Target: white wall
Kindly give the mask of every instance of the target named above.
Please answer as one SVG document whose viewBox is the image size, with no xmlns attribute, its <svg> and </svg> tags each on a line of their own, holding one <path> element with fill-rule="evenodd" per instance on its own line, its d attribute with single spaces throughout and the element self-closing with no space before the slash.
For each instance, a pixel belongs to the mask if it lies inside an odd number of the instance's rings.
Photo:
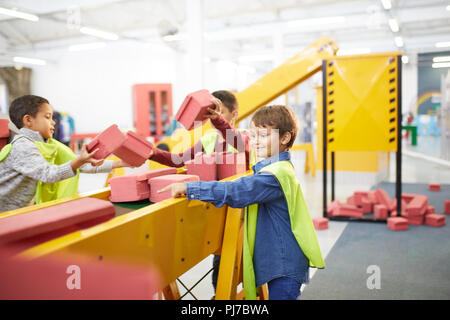
<svg viewBox="0 0 450 320">
<path fill-rule="evenodd" d="M 69 112 L 74 119 L 77 133 L 98 132 L 115 122 L 120 128 L 127 129 L 132 127 L 132 85 L 138 83 L 177 83 L 177 65 L 174 51 L 164 46 L 143 44 L 131 42 L 109 44 L 106 48 L 94 50 L 75 52 L 64 51 L 55 55 L 56 62 L 47 64 L 46 66 L 33 68 L 31 83 L 32 93 L 47 98 L 56 110 Z M 179 93 L 174 100 L 174 107 L 180 103 Z M 175 89 L 180 90 L 179 85 L 174 85 Z"/>
<path fill-rule="evenodd" d="M 417 58 L 417 54 L 409 54 L 409 63 L 403 64 L 402 73 L 402 113 L 405 114 L 410 111 L 414 113 L 416 109 L 416 105 L 418 96 L 418 73 Z"/>
</svg>

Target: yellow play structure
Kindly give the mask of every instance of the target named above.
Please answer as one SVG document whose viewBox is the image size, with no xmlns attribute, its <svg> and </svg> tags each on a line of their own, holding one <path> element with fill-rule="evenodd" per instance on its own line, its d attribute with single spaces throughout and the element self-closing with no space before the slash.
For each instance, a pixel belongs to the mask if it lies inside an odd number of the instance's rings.
<svg viewBox="0 0 450 320">
<path fill-rule="evenodd" d="M 162 291 L 165 299 L 180 299 L 180 294 L 175 280 L 211 254 L 221 254 L 221 260 L 217 284 L 216 299 L 242 299 L 244 294 L 236 289 L 242 281 L 241 260 L 242 256 L 243 210 L 226 207 L 218 208 L 212 205 L 198 201 L 190 201 L 182 197 L 181 199 L 168 199 L 158 203 L 145 205 L 139 208 L 114 203 L 116 210 L 116 216 L 107 222 L 45 242 L 20 253 L 21 257 L 28 259 L 56 256 L 62 254 L 75 254 L 95 260 L 124 262 L 138 266 L 157 267 L 162 277 Z M 290 90 L 309 77 L 322 69 L 322 61 L 334 57 L 338 49 L 335 42 L 328 38 L 321 38 L 275 69 L 264 76 L 237 95 L 239 106 L 239 121 L 251 115 L 254 111 Z M 167 144 L 171 152 L 182 152 L 188 148 L 212 126 L 209 122 L 203 126 L 189 132 L 180 128 L 170 137 L 158 142 Z M 92 197 L 108 201 L 111 189 L 107 186 L 101 190 L 77 195 L 72 197 L 40 204 L 0 214 L 0 219 L 71 201 L 84 197 Z M 307 152 L 305 171 L 315 173 L 316 163 L 312 144 L 293 146 L 293 151 L 303 150 Z M 267 288 L 261 288 L 259 299 L 268 299 Z M 242 176 L 251 175 L 250 170 L 246 173 L 225 179 L 232 182 Z M 160 168 L 160 165 L 150 161 L 150 169 Z M 115 170 L 114 175 L 124 175 L 123 171 Z M 177 174 L 184 174 L 186 170 L 179 168 Z"/>
</svg>

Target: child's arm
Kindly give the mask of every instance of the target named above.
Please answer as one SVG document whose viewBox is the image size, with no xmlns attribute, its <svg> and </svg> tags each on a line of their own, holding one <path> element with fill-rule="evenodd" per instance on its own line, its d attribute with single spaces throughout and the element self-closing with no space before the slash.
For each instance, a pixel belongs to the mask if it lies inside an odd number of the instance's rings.
<svg viewBox="0 0 450 320">
<path fill-rule="evenodd" d="M 122 160 L 105 160 L 103 164 L 96 166 L 91 165 L 93 164 L 87 163 L 85 164 L 80 167 L 80 172 L 85 173 L 93 174 L 96 173 L 107 173 L 111 172 L 112 169 L 119 168 L 128 167 L 132 167 L 132 166 Z"/>
<path fill-rule="evenodd" d="M 157 148 L 152 149 L 152 151 L 148 159 L 159 163 L 165 165 L 172 167 L 183 167 L 186 161 L 192 160 L 197 152 L 202 152 L 203 148 L 200 140 L 194 146 L 187 150 L 179 154 L 173 153 Z"/>
<path fill-rule="evenodd" d="M 278 182 L 274 176 L 270 174 L 259 174 L 247 177 L 243 177 L 233 182 L 224 181 L 224 182 L 213 181 L 207 182 L 202 181 L 178 183 L 172 184 L 158 191 L 159 192 L 171 191 L 172 197 L 179 197 L 186 196 L 190 200 L 199 200 L 211 203 L 218 207 L 220 207 L 226 204 L 234 208 L 242 208 L 255 203 L 261 203 L 270 202 L 285 196 L 284 195 Z"/>
</svg>

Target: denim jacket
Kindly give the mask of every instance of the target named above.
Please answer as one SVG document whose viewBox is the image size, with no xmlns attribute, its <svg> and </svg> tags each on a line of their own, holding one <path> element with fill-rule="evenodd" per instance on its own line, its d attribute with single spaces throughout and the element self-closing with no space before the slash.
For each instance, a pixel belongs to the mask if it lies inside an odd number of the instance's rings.
<svg viewBox="0 0 450 320">
<path fill-rule="evenodd" d="M 221 182 L 214 181 L 206 182 L 202 181 L 186 182 L 186 194 L 189 201 L 194 199 L 211 203 L 219 208 L 225 204 L 235 208 L 243 208 L 258 202 L 258 212 L 253 261 L 257 287 L 279 277 L 290 277 L 302 283 L 309 283 L 309 263 L 298 244 L 292 232 L 286 200 L 280 185 L 275 177 L 271 174 L 264 172 L 259 173 L 262 168 L 277 161 L 290 160 L 290 154 L 288 150 L 270 158 L 260 161 L 253 166 L 254 175 L 240 178 L 233 182 L 229 181 Z"/>
</svg>

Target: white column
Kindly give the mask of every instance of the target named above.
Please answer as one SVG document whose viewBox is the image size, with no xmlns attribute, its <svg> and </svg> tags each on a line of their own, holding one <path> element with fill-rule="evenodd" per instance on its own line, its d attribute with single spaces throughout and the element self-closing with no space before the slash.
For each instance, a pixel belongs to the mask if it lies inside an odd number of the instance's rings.
<svg viewBox="0 0 450 320">
<path fill-rule="evenodd" d="M 187 61 L 188 81 L 187 85 L 188 93 L 194 91 L 202 89 L 204 86 L 204 70 L 203 66 L 204 54 L 203 27 L 203 0 L 185 0 L 186 10 L 187 48 Z"/>
<path fill-rule="evenodd" d="M 416 109 L 416 105 L 418 97 L 418 56 L 416 52 L 407 54 L 409 62 L 403 65 L 402 72 L 402 110 L 403 114 L 406 114 L 411 111 L 411 112 L 415 113 Z"/>
</svg>

